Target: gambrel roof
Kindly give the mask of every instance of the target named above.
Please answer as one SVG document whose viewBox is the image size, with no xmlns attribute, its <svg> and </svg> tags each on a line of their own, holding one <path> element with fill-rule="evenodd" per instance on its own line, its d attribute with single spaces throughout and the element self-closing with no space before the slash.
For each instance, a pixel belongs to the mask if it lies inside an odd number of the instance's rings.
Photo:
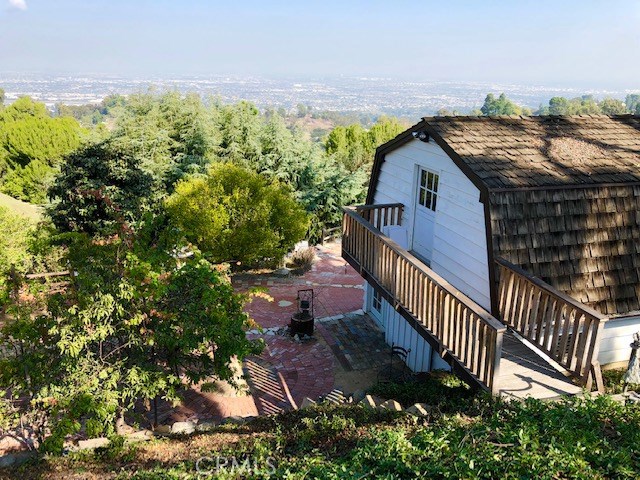
<svg viewBox="0 0 640 480">
<path fill-rule="evenodd" d="M 372 202 L 381 165 L 385 154 L 412 139 L 413 133 L 423 131 L 445 151 L 478 188 L 487 213 L 488 242 L 491 246 L 490 256 L 500 256 L 542 279 L 559 290 L 607 315 L 622 315 L 640 311 L 640 116 L 625 115 L 621 116 L 517 117 L 444 117 L 426 118 L 377 150 L 367 204 Z"/>
<path fill-rule="evenodd" d="M 424 119 L 430 130 L 445 141 L 489 189 L 504 188 L 539 187 L 640 182 L 640 117 L 629 115 L 611 116 L 589 116 L 489 117 L 440 117 Z"/>
</svg>

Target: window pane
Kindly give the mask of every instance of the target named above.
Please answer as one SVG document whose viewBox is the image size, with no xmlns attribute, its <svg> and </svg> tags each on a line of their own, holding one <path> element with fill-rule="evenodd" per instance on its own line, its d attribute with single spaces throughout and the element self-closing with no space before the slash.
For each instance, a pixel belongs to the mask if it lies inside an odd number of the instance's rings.
<svg viewBox="0 0 640 480">
<path fill-rule="evenodd" d="M 427 184 L 427 172 L 423 170 L 421 172 L 420 186 L 425 187 Z"/>
<path fill-rule="evenodd" d="M 425 206 L 426 206 L 425 195 L 425 190 L 422 188 L 420 188 L 419 195 L 419 201 L 420 205 Z"/>
<path fill-rule="evenodd" d="M 437 193 L 438 189 L 439 175 L 435 174 L 434 175 L 434 184 L 432 190 Z"/>
<path fill-rule="evenodd" d="M 432 190 L 433 188 L 433 183 L 434 177 L 433 173 L 429 172 L 428 175 L 427 188 Z"/>
<path fill-rule="evenodd" d="M 427 208 L 431 208 L 432 194 L 430 191 L 427 191 L 426 196 L 426 203 L 424 204 Z"/>
<path fill-rule="evenodd" d="M 436 208 L 437 194 L 434 193 L 432 197 L 432 204 L 431 209 L 434 211 L 436 211 Z"/>
</svg>

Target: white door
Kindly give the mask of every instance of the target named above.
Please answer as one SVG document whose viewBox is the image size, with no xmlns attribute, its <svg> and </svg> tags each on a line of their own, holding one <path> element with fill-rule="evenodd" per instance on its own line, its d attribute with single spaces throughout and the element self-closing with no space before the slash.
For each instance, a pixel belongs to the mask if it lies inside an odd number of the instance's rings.
<svg viewBox="0 0 640 480">
<path fill-rule="evenodd" d="M 415 196 L 414 221 L 412 240 L 412 251 L 422 258 L 429 266 L 432 259 L 435 218 L 437 208 L 439 179 L 439 175 L 435 172 L 419 167 L 416 181 L 417 185 Z"/>
</svg>

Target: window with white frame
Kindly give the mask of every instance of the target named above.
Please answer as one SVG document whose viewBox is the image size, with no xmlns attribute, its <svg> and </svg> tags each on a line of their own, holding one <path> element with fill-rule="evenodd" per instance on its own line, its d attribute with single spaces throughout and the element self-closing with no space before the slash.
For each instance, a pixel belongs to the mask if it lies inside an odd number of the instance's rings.
<svg viewBox="0 0 640 480">
<path fill-rule="evenodd" d="M 418 204 L 435 212 L 436 210 L 438 191 L 439 179 L 439 175 L 426 169 L 420 169 L 418 192 Z"/>
<path fill-rule="evenodd" d="M 381 313 L 382 307 L 382 295 L 379 291 L 374 289 L 374 291 L 372 301 L 372 307 L 376 312 Z"/>
</svg>

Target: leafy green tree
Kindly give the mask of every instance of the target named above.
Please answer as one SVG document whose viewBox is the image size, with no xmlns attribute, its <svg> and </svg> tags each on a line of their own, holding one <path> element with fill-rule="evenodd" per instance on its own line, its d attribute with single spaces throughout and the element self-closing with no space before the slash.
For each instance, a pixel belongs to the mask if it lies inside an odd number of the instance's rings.
<svg viewBox="0 0 640 480">
<path fill-rule="evenodd" d="M 255 165 L 250 165 L 252 169 L 269 177 L 275 179 L 295 188 L 296 184 L 299 179 L 299 171 L 301 167 L 301 161 L 305 154 L 305 150 L 313 148 L 309 143 L 302 138 L 299 134 L 288 129 L 283 118 L 279 114 L 273 113 L 263 126 L 260 138 L 260 155 L 256 160 Z"/>
<path fill-rule="evenodd" d="M 3 192 L 15 198 L 30 202 L 36 204 L 44 204 L 47 199 L 47 190 L 53 182 L 58 171 L 41 160 L 33 160 L 24 166 L 17 165 L 6 175 L 2 188 Z"/>
<path fill-rule="evenodd" d="M 549 100 L 548 114 L 553 115 L 568 115 L 570 111 L 570 104 L 569 100 L 563 97 L 554 97 Z"/>
<path fill-rule="evenodd" d="M 599 102 L 599 106 L 603 114 L 608 115 L 616 115 L 628 113 L 625 104 L 621 101 L 617 99 L 611 98 L 606 98 Z"/>
<path fill-rule="evenodd" d="M 218 107 L 218 123 L 221 136 L 220 147 L 218 151 L 218 157 L 223 160 L 232 162 L 241 166 L 252 168 L 259 164 L 261 153 L 261 135 L 263 127 L 263 121 L 257 108 L 249 102 L 241 101 L 236 104 Z"/>
<path fill-rule="evenodd" d="M 2 235 L 0 235 L 0 276 L 4 277 L 13 265 L 17 270 L 22 272 L 26 271 L 30 262 L 29 245 L 34 229 L 33 223 L 21 215 L 15 214 L 6 208 L 0 206 L 0 231 L 2 231 Z"/>
<path fill-rule="evenodd" d="M 373 158 L 376 148 L 401 133 L 406 128 L 397 119 L 383 116 L 367 131 L 359 124 L 353 124 L 345 127 L 341 126 L 335 127 L 329 134 L 325 143 L 326 153 L 332 155 L 352 173 L 360 168 L 373 162 Z"/>
<path fill-rule="evenodd" d="M 569 99 L 562 97 L 554 97 L 550 99 L 548 107 L 541 107 L 539 111 L 541 115 L 549 114 L 554 115 L 577 115 L 600 114 L 612 115 L 625 113 L 632 110 L 628 107 L 633 107 L 635 101 L 633 95 L 627 95 L 626 104 L 616 99 L 606 98 L 598 102 L 592 95 L 585 95 L 580 97 Z"/>
<path fill-rule="evenodd" d="M 29 400 L 29 405 L 39 413 L 41 420 L 37 425 L 44 450 L 60 453 L 65 436 L 84 430 L 90 435 L 110 434 L 122 427 L 124 415 L 139 401 L 148 402 L 160 396 L 176 401 L 181 390 L 206 379 L 215 378 L 233 381 L 232 359 L 260 352 L 260 343 L 247 340 L 245 332 L 250 320 L 242 309 L 247 297 L 235 294 L 228 278 L 217 268 L 196 256 L 177 268 L 175 260 L 166 252 L 148 253 L 158 248 L 129 233 L 100 243 L 84 234 L 72 234 L 65 237 L 69 247 L 68 261 L 75 274 L 72 287 L 61 294 L 48 297 L 47 309 L 16 299 L 11 314 L 14 320 L 5 324 L 0 336 L 3 351 L 12 350 L 0 359 L 0 381 L 16 395 Z M 33 311 L 46 312 L 33 316 Z M 52 434 L 45 438 L 47 429 Z"/>
<path fill-rule="evenodd" d="M 6 122 L 19 120 L 32 117 L 41 118 L 45 118 L 50 117 L 44 103 L 33 101 L 29 96 L 24 96 L 19 98 L 5 109 L 2 114 L 0 120 Z"/>
<path fill-rule="evenodd" d="M 4 176 L 2 188 L 4 192 L 23 200 L 39 203 L 44 202 L 46 189 L 52 180 L 60 164 L 65 156 L 79 148 L 82 140 L 82 130 L 73 118 L 51 118 L 48 113 L 44 104 L 32 101 L 29 97 L 22 97 L 0 112 L 0 176 Z"/>
<path fill-rule="evenodd" d="M 572 100 L 572 104 L 574 107 L 571 113 L 574 114 L 597 114 L 601 113 L 601 108 L 595 98 L 591 95 L 585 95 L 579 98 Z"/>
<path fill-rule="evenodd" d="M 235 261 L 251 266 L 263 265 L 277 265 L 294 244 L 303 238 L 307 230 L 308 220 L 303 208 L 293 197 L 289 189 L 276 183 L 269 184 L 263 176 L 232 164 L 213 165 L 206 178 L 198 177 L 178 183 L 174 194 L 167 199 L 166 207 L 172 222 L 180 228 L 188 241 L 193 243 L 210 259 L 215 262 Z"/>
<path fill-rule="evenodd" d="M 159 96 L 148 94 L 133 95 L 129 97 L 123 107 L 114 107 L 120 110 L 110 142 L 120 151 L 126 152 L 140 160 L 142 168 L 150 173 L 154 179 L 155 190 L 161 193 L 171 189 L 176 180 L 189 173 L 204 173 L 209 163 L 214 157 L 219 140 L 214 120 L 215 109 L 207 109 L 198 95 L 192 94 L 183 96 L 176 92 L 169 92 Z M 120 99 L 112 99 L 119 106 Z"/>
<path fill-rule="evenodd" d="M 531 113 L 529 109 L 524 108 L 516 104 L 506 97 L 504 93 L 500 94 L 497 99 L 492 93 L 489 93 L 485 99 L 483 106 L 480 109 L 483 115 L 487 116 L 502 115 L 527 115 Z"/>
<path fill-rule="evenodd" d="M 308 235 L 311 241 L 317 241 L 321 239 L 323 229 L 339 226 L 342 221 L 342 206 L 363 202 L 365 193 L 364 184 L 368 178 L 368 173 L 363 168 L 349 173 L 343 165 L 335 161 L 330 157 L 319 155 L 312 155 L 306 162 L 305 167 L 300 176 L 299 198 L 311 216 L 311 222 Z"/>
<path fill-rule="evenodd" d="M 152 201 L 150 194 L 153 180 L 151 176 L 142 170 L 139 159 L 128 152 L 119 152 L 114 145 L 106 143 L 86 147 L 69 157 L 48 193 L 53 202 L 48 211 L 55 226 L 62 232 L 83 232 L 93 235 L 109 235 L 115 233 L 119 225 L 124 222 L 132 224 L 141 218 L 143 212 L 149 209 Z"/>
<path fill-rule="evenodd" d="M 304 104 L 300 103 L 298 103 L 296 108 L 297 110 L 297 115 L 299 118 L 303 118 L 307 116 L 309 112 L 309 108 Z"/>
<path fill-rule="evenodd" d="M 625 106 L 627 111 L 632 113 L 636 113 L 639 111 L 640 103 L 640 94 L 628 94 L 625 99 Z"/>
</svg>

